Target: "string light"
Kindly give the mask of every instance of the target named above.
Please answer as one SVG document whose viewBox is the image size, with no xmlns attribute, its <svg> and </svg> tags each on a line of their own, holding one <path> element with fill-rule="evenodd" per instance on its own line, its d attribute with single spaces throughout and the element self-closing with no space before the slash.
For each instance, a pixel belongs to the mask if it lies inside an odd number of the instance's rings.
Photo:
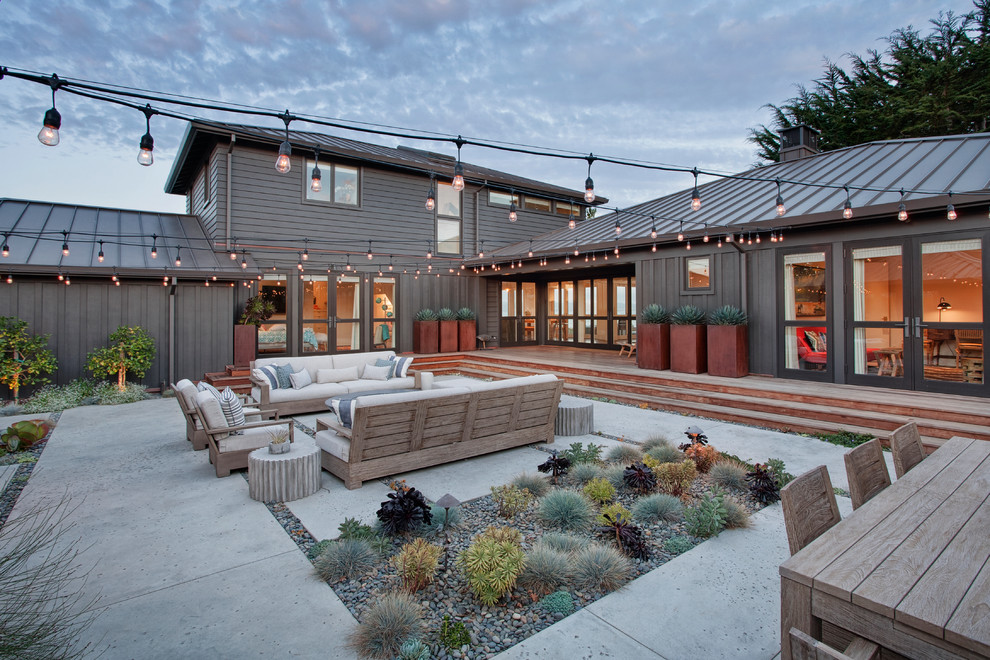
<svg viewBox="0 0 990 660">
<path fill-rule="evenodd" d="M 346 256 L 346 260 L 345 269 L 347 271 L 351 271 L 352 267 L 350 263 L 349 262 L 349 252 Z"/>
<path fill-rule="evenodd" d="M 657 251 L 657 247 L 656 243 L 653 243 L 651 248 L 651 252 L 655 253 Z"/>
<path fill-rule="evenodd" d="M 577 246 L 576 245 L 573 251 L 574 256 L 579 256 L 579 250 Z"/>
<path fill-rule="evenodd" d="M 119 281 L 116 269 L 114 266 L 113 270 L 111 280 L 116 283 L 119 283 Z"/>
<path fill-rule="evenodd" d="M 246 270 L 248 265 L 246 261 L 246 250 L 242 250 L 242 257 L 240 265 L 242 269 L 242 270 Z"/>
<path fill-rule="evenodd" d="M 509 221 L 513 223 L 517 221 L 517 209 L 515 201 L 515 196 L 514 191 L 511 195 L 511 199 L 509 209 Z"/>
<path fill-rule="evenodd" d="M 209 287 L 210 285 L 210 281 L 208 278 L 204 280 L 204 285 L 205 287 Z"/>
<path fill-rule="evenodd" d="M 388 271 L 392 272 L 394 268 L 393 263 L 393 257 L 390 253 L 389 258 Z M 462 267 L 463 269 L 463 265 L 462 263 Z"/>
<path fill-rule="evenodd" d="M 616 256 L 619 256 L 620 252 L 619 246 L 616 244 L 613 251 Z"/>
<path fill-rule="evenodd" d="M 430 175 L 430 187 L 427 198 L 425 204 L 425 208 L 429 211 L 433 211 L 435 207 L 435 188 L 434 184 L 435 178 L 435 173 L 431 171 L 429 177 Z"/>
<path fill-rule="evenodd" d="M 655 216 L 650 215 L 652 226 L 651 224 L 651 229 L 650 236 L 654 241 L 657 237 L 658 233 L 657 234 Z"/>
<path fill-rule="evenodd" d="M 953 204 L 951 203 L 952 193 L 951 189 L 948 193 L 949 201 L 947 205 L 946 212 L 946 216 L 948 221 L 955 221 L 958 216 Z"/>
<path fill-rule="evenodd" d="M 686 250 L 691 250 L 691 244 L 690 240 L 688 240 L 685 247 L 686 247 Z"/>
<path fill-rule="evenodd" d="M 322 174 L 319 168 L 318 163 L 320 152 L 320 146 L 316 145 L 314 149 L 314 166 L 312 171 L 310 188 L 312 192 L 317 193 L 322 192 Z"/>
<path fill-rule="evenodd" d="M 304 249 L 302 252 L 301 257 L 302 261 L 308 261 L 309 257 L 308 246 L 308 237 L 304 241 Z"/>
<path fill-rule="evenodd" d="M 8 257 L 10 252 L 8 242 L 8 237 L 9 235 L 5 233 L 2 248 L 0 248 L 0 253 L 4 258 Z"/>
<path fill-rule="evenodd" d="M 778 217 L 783 216 L 786 212 L 786 207 L 785 207 L 781 193 L 781 183 L 780 178 L 776 179 L 777 190 L 777 194 L 775 202 L 776 206 L 776 213 Z"/>
<path fill-rule="evenodd" d="M 366 255 L 368 260 L 372 260 L 373 258 L 372 246 L 372 242 L 370 239 L 368 248 L 367 255 Z"/>
<path fill-rule="evenodd" d="M 428 260 L 432 259 L 433 254 L 432 253 L 432 241 L 428 241 L 428 247 L 426 255 L 426 259 Z"/>
<path fill-rule="evenodd" d="M 153 259 L 157 259 L 158 254 L 156 245 L 157 239 L 157 235 L 153 233 L 153 243 L 150 254 Z"/>
<path fill-rule="evenodd" d="M 480 241 L 480 247 L 478 257 L 483 259 L 484 255 L 484 241 Z"/>
<path fill-rule="evenodd" d="M 900 191 L 900 203 L 898 207 L 898 212 L 897 217 L 899 221 L 903 222 L 907 222 L 909 219 L 908 212 L 904 201 L 905 190 L 902 188 Z"/>
<path fill-rule="evenodd" d="M 724 247 L 723 246 L 723 244 L 721 236 L 719 236 L 717 243 L 717 247 L 720 248 Z"/>
<path fill-rule="evenodd" d="M 153 156 L 154 142 L 153 138 L 150 133 L 150 117 L 159 113 L 151 107 L 149 103 L 142 110 L 146 118 L 146 133 L 140 138 L 140 149 L 137 158 L 137 162 L 143 166 L 149 166 L 153 164 L 154 160 Z"/>
<path fill-rule="evenodd" d="M 42 128 L 38 135 L 38 140 L 43 144 L 47 146 L 57 146 L 60 140 L 59 131 L 61 124 L 61 116 L 55 106 L 55 93 L 61 87 L 62 82 L 55 73 L 48 81 L 52 90 L 52 108 L 45 112 Z"/>
<path fill-rule="evenodd" d="M 103 249 L 104 240 L 99 240 L 100 250 L 99 250 L 97 258 L 98 258 L 98 262 L 102 263 L 104 261 L 105 257 Z M 8 256 L 5 253 L 4 256 Z"/>
<path fill-rule="evenodd" d="M 585 184 L 584 200 L 589 204 L 595 201 L 594 183 L 591 174 L 591 168 L 593 163 L 596 159 L 592 152 L 586 159 L 588 163 L 588 173 Z"/>
<path fill-rule="evenodd" d="M 67 241 L 68 231 L 62 230 L 63 236 L 62 252 L 63 256 L 68 256 L 70 252 L 69 247 Z"/>
<path fill-rule="evenodd" d="M 533 244 L 533 240 L 531 238 L 529 242 L 530 244 L 528 252 L 528 257 L 533 257 L 533 252 L 532 248 Z"/>
<path fill-rule="evenodd" d="M 286 109 L 285 113 L 280 116 L 285 125 L 285 138 L 279 146 L 279 154 L 275 164 L 275 168 L 279 173 L 286 174 L 291 170 L 291 161 L 290 157 L 292 152 L 292 148 L 289 139 L 289 125 L 293 118 Z"/>
<path fill-rule="evenodd" d="M 12 274 L 10 273 L 9 272 L 6 278 L 6 283 L 8 284 L 12 284 L 13 282 Z"/>
<path fill-rule="evenodd" d="M 679 230 L 679 231 L 677 235 L 677 240 L 679 241 L 683 241 L 684 239 L 683 226 L 683 221 L 680 221 Z"/>
<path fill-rule="evenodd" d="M 463 190 L 465 185 L 463 174 L 463 167 L 460 158 L 460 152 L 464 141 L 459 135 L 455 143 L 457 146 L 457 160 L 454 169 L 454 174 L 451 185 L 455 190 L 459 192 Z"/>
<path fill-rule="evenodd" d="M 181 267 L 180 247 L 178 245 L 176 248 L 176 257 L 174 263 L 176 267 Z"/>
<path fill-rule="evenodd" d="M 761 240 L 759 231 L 756 232 L 756 237 L 755 242 L 758 244 L 760 244 Z"/>
<path fill-rule="evenodd" d="M 299 254 L 299 258 L 297 262 L 297 270 L 301 271 L 305 270 L 302 262 L 302 256 L 300 252 Z"/>
<path fill-rule="evenodd" d="M 843 187 L 846 193 L 846 199 L 844 203 L 843 210 L 842 214 L 843 218 L 847 220 L 853 218 L 853 211 L 851 203 L 849 189 L 847 185 Z"/>
<path fill-rule="evenodd" d="M 701 206 L 701 201 L 698 189 L 698 171 L 696 167 L 692 171 L 694 178 L 694 186 L 691 197 L 691 208 L 694 212 L 700 210 Z"/>
<path fill-rule="evenodd" d="M 704 243 L 708 243 L 710 239 L 709 236 L 708 232 L 707 223 L 705 223 L 705 231 L 703 237 L 703 241 Z"/>
<path fill-rule="evenodd" d="M 235 241 L 233 245 L 230 250 L 229 256 L 231 260 L 236 260 L 237 256 L 236 245 L 236 238 Z M 275 270 L 274 263 L 273 265 L 273 270 Z"/>
<path fill-rule="evenodd" d="M 622 231 L 622 229 L 619 218 L 618 217 L 618 211 L 616 214 L 617 216 L 614 230 L 616 235 L 617 236 L 621 235 Z"/>
<path fill-rule="evenodd" d="M 575 229 L 576 227 L 576 220 L 574 215 L 572 214 L 569 219 L 568 226 L 569 229 Z"/>
</svg>

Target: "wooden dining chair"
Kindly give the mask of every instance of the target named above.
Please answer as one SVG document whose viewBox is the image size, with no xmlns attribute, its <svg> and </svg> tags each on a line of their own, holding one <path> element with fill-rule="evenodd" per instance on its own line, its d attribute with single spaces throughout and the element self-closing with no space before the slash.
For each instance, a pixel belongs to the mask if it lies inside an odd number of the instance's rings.
<svg viewBox="0 0 990 660">
<path fill-rule="evenodd" d="M 882 448 L 878 437 L 860 445 L 846 453 L 844 457 L 851 501 L 854 510 L 861 506 L 879 492 L 891 484 L 888 470 L 883 455 Z"/>
<path fill-rule="evenodd" d="M 791 628 L 789 635 L 789 642 L 792 660 L 874 660 L 880 657 L 880 647 L 874 643 L 855 636 L 851 642 L 842 653 L 796 628 Z"/>
<path fill-rule="evenodd" d="M 900 479 L 903 475 L 924 459 L 926 455 L 916 422 L 911 421 L 893 431 L 890 436 L 889 441 L 892 452 L 896 477 Z"/>
<path fill-rule="evenodd" d="M 837 505 L 827 468 L 821 465 L 797 477 L 781 489 L 780 493 L 789 548 L 792 556 L 828 529 L 840 521 L 841 517 Z"/>
</svg>

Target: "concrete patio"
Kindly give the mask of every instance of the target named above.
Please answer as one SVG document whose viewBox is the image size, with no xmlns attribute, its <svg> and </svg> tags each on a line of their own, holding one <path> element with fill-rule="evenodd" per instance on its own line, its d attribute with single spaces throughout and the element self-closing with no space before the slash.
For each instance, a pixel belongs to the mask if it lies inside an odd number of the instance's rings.
<svg viewBox="0 0 990 660">
<path fill-rule="evenodd" d="M 69 535 L 87 548 L 80 559 L 91 571 L 87 589 L 101 593 L 101 614 L 87 637 L 107 647 L 105 658 L 249 658 L 253 657 L 352 658 L 345 640 L 357 623 L 329 586 L 315 578 L 310 563 L 263 504 L 249 499 L 247 482 L 239 473 L 217 480 L 205 452 L 194 452 L 184 437 L 184 420 L 174 399 L 160 399 L 113 407 L 83 407 L 65 411 L 12 515 L 33 504 L 55 500 L 67 493 L 76 506 Z M 750 529 L 727 531 L 497 656 L 510 658 L 774 658 L 779 652 L 779 564 L 788 556 L 780 504 L 757 513 Z M 596 430 L 637 442 L 659 431 L 678 441 L 687 425 L 700 425 L 716 448 L 756 461 L 779 457 L 795 475 L 824 462 L 836 487 L 847 488 L 842 457 L 845 449 L 810 438 L 595 401 Z M 542 455 L 537 448 L 523 448 L 400 476 L 434 500 L 449 491 L 462 501 L 487 494 L 490 486 L 504 483 L 523 471 L 533 472 Z M 388 489 L 377 481 L 348 492 L 340 480 L 324 472 L 319 493 L 287 504 L 315 538 L 334 538 L 345 516 L 371 522 Z M 575 441 L 614 444 L 616 440 L 591 435 L 556 439 L 560 449 Z M 315 427 L 315 414 L 296 418 L 303 425 Z M 844 516 L 850 511 L 849 500 L 838 498 Z"/>
</svg>

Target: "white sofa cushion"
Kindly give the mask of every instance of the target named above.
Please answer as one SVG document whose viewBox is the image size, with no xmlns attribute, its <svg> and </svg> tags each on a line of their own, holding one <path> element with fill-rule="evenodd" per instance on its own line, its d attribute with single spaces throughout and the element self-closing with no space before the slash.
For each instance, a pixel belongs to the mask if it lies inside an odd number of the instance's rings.
<svg viewBox="0 0 990 660">
<path fill-rule="evenodd" d="M 220 453 L 249 449 L 256 449 L 267 446 L 271 438 L 271 431 L 280 427 L 275 426 L 267 428 L 264 427 L 260 428 L 246 429 L 242 435 L 231 435 L 217 442 L 218 449 Z"/>
<path fill-rule="evenodd" d="M 363 378 L 363 368 L 369 364 L 374 364 L 379 358 L 384 359 L 389 359 L 395 355 L 394 351 L 374 351 L 376 352 L 339 354 L 332 356 L 333 362 L 333 368 L 342 368 L 354 366 L 358 367 L 358 378 Z"/>
<path fill-rule="evenodd" d="M 346 389 L 348 393 L 376 390 L 409 389 L 415 388 L 415 378 L 412 376 L 402 378 L 393 378 L 386 381 L 363 379 L 350 381 L 346 381 L 341 383 Z"/>
<path fill-rule="evenodd" d="M 336 383 L 314 383 L 300 390 L 289 389 L 287 390 L 271 390 L 269 399 L 270 403 L 275 404 L 283 402 L 318 399 L 324 400 L 333 396 L 343 394 L 347 392 L 347 388 L 342 384 Z"/>
<path fill-rule="evenodd" d="M 290 380 L 292 384 L 292 388 L 298 390 L 310 385 L 313 381 L 308 371 L 304 368 L 290 375 Z"/>
<path fill-rule="evenodd" d="M 392 371 L 392 365 L 379 366 L 370 364 L 364 367 L 363 379 L 367 380 L 382 381 L 388 381 Z"/>
<path fill-rule="evenodd" d="M 346 381 L 356 380 L 359 378 L 357 365 L 338 369 L 318 369 L 316 383 L 338 383 Z"/>
<path fill-rule="evenodd" d="M 290 358 L 281 357 L 279 358 L 259 358 L 254 361 L 253 367 L 257 369 L 266 366 L 270 366 L 278 364 L 283 364 L 290 360 L 294 372 L 300 369 L 306 369 L 309 373 L 312 380 L 316 382 L 318 369 L 333 368 L 331 356 L 327 355 L 319 355 L 317 356 L 294 356 Z"/>
<path fill-rule="evenodd" d="M 328 430 L 324 430 L 317 433 L 315 437 L 316 444 L 323 450 L 342 461 L 347 462 L 349 458 L 349 452 L 350 440 L 341 436 L 334 432 Z"/>
</svg>

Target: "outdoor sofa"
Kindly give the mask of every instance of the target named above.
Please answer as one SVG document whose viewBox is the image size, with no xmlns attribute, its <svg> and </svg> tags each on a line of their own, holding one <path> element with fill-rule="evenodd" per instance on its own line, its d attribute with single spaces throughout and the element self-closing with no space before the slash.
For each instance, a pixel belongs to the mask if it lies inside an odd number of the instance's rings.
<svg viewBox="0 0 990 660">
<path fill-rule="evenodd" d="M 282 416 L 328 410 L 326 401 L 332 397 L 357 392 L 408 389 L 417 388 L 419 384 L 418 376 L 407 372 L 413 358 L 396 356 L 393 350 L 330 355 L 259 358 L 251 363 L 252 395 L 261 411 L 277 409 Z M 289 386 L 273 386 L 278 384 L 272 377 L 272 368 L 286 365 L 297 376 L 288 380 Z M 391 361 L 395 363 L 392 377 L 375 364 L 381 361 Z"/>
<path fill-rule="evenodd" d="M 450 462 L 532 443 L 553 443 L 556 414 L 563 385 L 554 375 L 545 374 L 489 382 L 460 380 L 454 386 L 409 392 L 368 395 L 352 401 L 349 429 L 338 417 L 328 416 L 317 422 L 316 444 L 321 448 L 321 466 L 327 471 L 343 479 L 346 489 L 359 489 L 363 481 Z"/>
</svg>

